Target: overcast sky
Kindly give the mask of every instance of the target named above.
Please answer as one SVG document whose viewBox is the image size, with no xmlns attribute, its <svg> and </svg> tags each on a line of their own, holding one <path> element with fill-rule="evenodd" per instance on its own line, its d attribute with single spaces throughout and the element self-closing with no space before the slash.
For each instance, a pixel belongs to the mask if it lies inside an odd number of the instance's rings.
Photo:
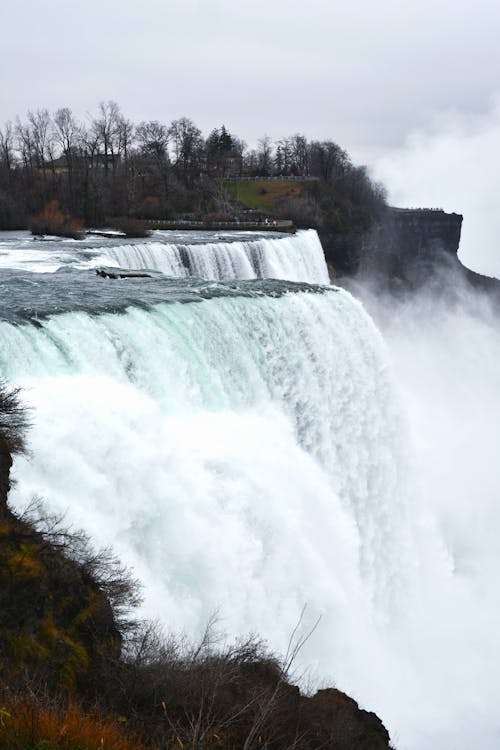
<svg viewBox="0 0 500 750">
<path fill-rule="evenodd" d="M 403 143 L 410 129 L 425 127 L 437 113 L 451 109 L 459 113 L 480 114 L 488 109 L 492 93 L 500 86 L 499 0 L 477 0 L 473 3 L 447 0 L 353 0 L 252 0 L 246 3 L 226 0 L 93 0 L 70 2 L 65 0 L 2 0 L 0 14 L 2 41 L 0 48 L 0 123 L 37 108 L 69 106 L 79 115 L 94 111 L 100 100 L 114 99 L 132 120 L 155 119 L 168 122 L 182 115 L 190 116 L 205 132 L 222 123 L 252 144 L 264 132 L 274 137 L 301 131 L 310 137 L 331 137 L 349 150 L 357 161 L 368 161 Z"/>
</svg>

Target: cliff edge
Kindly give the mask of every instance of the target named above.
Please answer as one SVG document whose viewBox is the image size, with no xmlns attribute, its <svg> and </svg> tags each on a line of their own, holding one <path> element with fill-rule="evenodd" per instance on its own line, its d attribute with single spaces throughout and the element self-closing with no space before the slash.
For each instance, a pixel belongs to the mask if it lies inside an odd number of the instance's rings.
<svg viewBox="0 0 500 750">
<path fill-rule="evenodd" d="M 456 213 L 447 213 L 440 209 L 409 209 L 389 207 L 382 220 L 374 226 L 363 242 L 359 268 L 359 272 L 389 279 L 399 279 L 411 285 L 420 285 L 432 274 L 437 264 L 459 262 L 457 254 L 459 248 L 463 216 Z"/>
</svg>

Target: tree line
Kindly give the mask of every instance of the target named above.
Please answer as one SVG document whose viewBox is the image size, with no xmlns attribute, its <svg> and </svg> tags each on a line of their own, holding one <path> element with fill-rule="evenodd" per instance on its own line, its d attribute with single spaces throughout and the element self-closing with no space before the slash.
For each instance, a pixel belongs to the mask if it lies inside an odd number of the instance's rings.
<svg viewBox="0 0 500 750">
<path fill-rule="evenodd" d="M 123 114 L 117 103 L 109 101 L 100 103 L 95 114 L 79 121 L 67 106 L 51 113 L 46 109 L 30 111 L 24 119 L 8 122 L 0 130 L 0 229 L 24 228 L 31 217 L 55 202 L 63 213 L 80 219 L 87 226 L 100 224 L 109 217 L 126 216 L 141 219 L 168 219 L 187 213 L 227 212 L 232 207 L 225 185 L 228 178 L 292 176 L 317 179 L 294 204 L 276 208 L 295 213 L 299 224 L 335 226 L 350 222 L 358 209 L 364 223 L 384 202 L 383 190 L 369 179 L 365 168 L 354 165 L 345 150 L 331 140 L 310 141 L 303 135 L 297 134 L 273 141 L 266 135 L 252 149 L 223 125 L 215 128 L 205 137 L 193 121 L 183 116 L 167 124 L 154 120 L 134 123 Z"/>
</svg>

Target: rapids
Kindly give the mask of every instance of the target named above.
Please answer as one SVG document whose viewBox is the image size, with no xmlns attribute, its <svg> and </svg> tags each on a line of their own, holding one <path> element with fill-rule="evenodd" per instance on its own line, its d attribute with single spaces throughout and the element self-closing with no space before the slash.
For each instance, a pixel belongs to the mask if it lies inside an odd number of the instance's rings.
<svg viewBox="0 0 500 750">
<path fill-rule="evenodd" d="M 191 232 L 157 231 L 147 240 L 127 240 L 122 237 L 107 240 L 91 235 L 80 241 L 53 238 L 35 239 L 26 232 L 0 232 L 0 268 L 41 273 L 49 273 L 65 268 L 87 269 L 102 266 L 159 271 L 170 277 L 197 277 L 209 280 L 219 280 L 269 278 L 311 283 L 328 284 L 329 278 L 320 241 L 315 230 L 302 230 L 293 235 L 250 232 L 244 233 L 203 231 Z"/>
</svg>

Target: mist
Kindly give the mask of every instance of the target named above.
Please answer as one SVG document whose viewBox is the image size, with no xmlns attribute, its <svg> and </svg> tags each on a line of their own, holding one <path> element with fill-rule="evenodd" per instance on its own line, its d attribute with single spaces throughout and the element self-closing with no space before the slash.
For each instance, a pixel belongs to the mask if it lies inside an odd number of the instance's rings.
<svg viewBox="0 0 500 750">
<path fill-rule="evenodd" d="M 497 156 L 500 151 L 500 94 L 492 98 L 491 109 L 483 116 L 466 116 L 451 112 L 439 116 L 428 129 L 411 132 L 403 148 L 392 152 L 372 165 L 373 175 L 384 183 L 388 190 L 390 204 L 408 207 L 438 207 L 450 212 L 462 213 L 464 217 L 459 254 L 460 259 L 470 269 L 486 275 L 500 277 L 500 213 L 498 209 L 498 196 L 500 192 L 500 175 Z"/>
<path fill-rule="evenodd" d="M 500 439 L 500 402 L 497 391 L 500 380 L 500 322 L 490 299 L 469 287 L 458 271 L 446 270 L 447 278 L 441 280 L 441 290 L 448 286 L 452 294 L 436 295 L 435 290 L 424 290 L 400 300 L 382 296 L 366 282 L 352 289 L 362 300 L 384 336 L 394 374 L 400 405 L 406 420 L 409 481 L 412 488 L 412 531 L 418 559 L 413 600 L 409 605 L 408 620 L 392 634 L 391 655 L 394 659 L 400 647 L 399 664 L 391 665 L 400 680 L 406 669 L 406 683 L 398 687 L 407 694 L 403 702 L 392 696 L 399 715 L 394 716 L 391 706 L 383 707 L 396 726 L 404 727 L 404 732 L 391 734 L 397 747 L 468 749 L 478 744 L 483 748 L 497 748 L 500 737 L 498 670 L 500 666 L 500 648 L 498 643 L 500 554 L 498 546 L 500 479 L 497 468 Z M 411 706 L 406 716 L 400 713 L 405 702 Z M 385 663 L 390 670 L 390 655 Z"/>
</svg>

